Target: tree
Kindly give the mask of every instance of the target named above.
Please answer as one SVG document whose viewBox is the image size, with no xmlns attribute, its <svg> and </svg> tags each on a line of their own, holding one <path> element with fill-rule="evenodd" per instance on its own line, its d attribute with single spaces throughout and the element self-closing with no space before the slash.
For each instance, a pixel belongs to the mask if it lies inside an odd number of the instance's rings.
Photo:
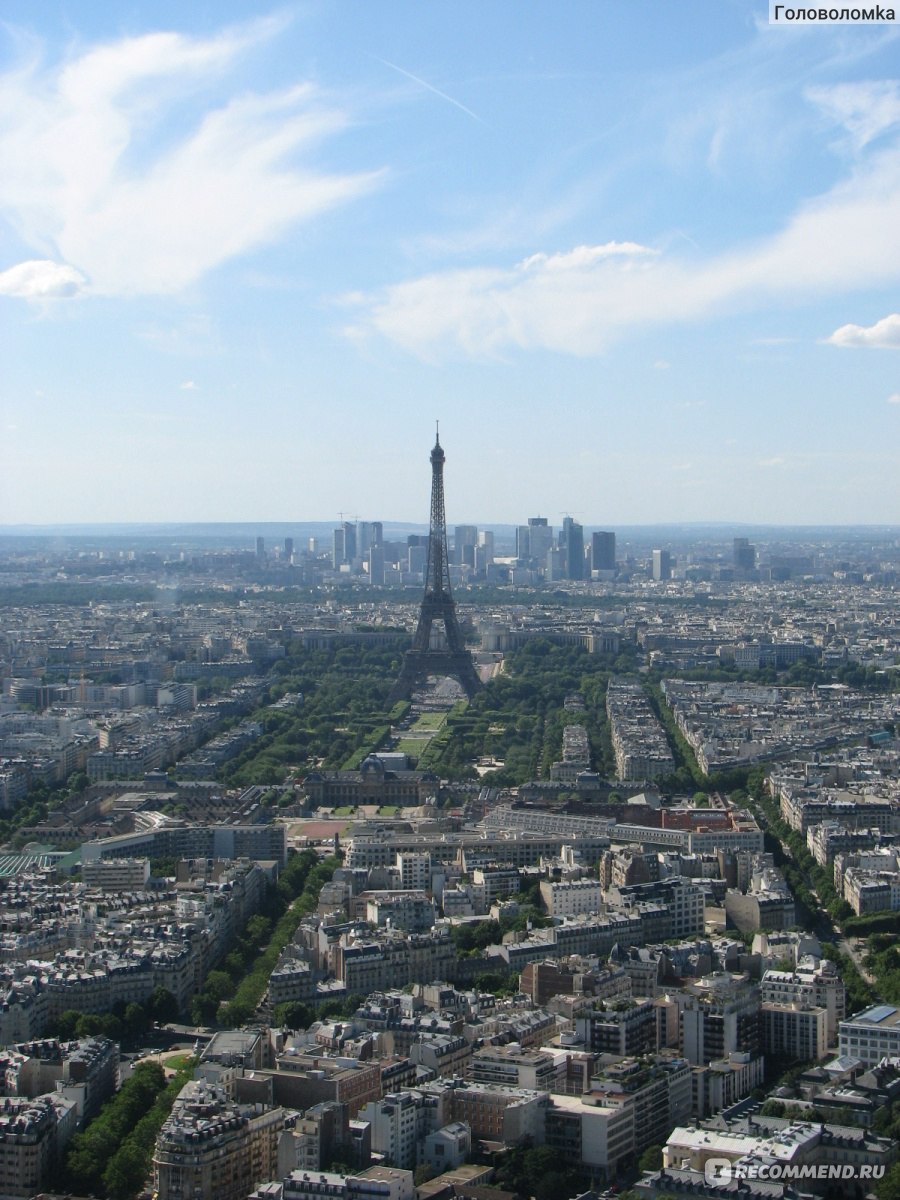
<svg viewBox="0 0 900 1200">
<path fill-rule="evenodd" d="M 875 1191 L 880 1200 L 900 1200 L 900 1163 L 895 1163 L 875 1185 Z"/>
<path fill-rule="evenodd" d="M 112 1157 L 103 1173 L 103 1182 L 111 1200 L 130 1200 L 140 1192 L 146 1179 L 147 1171 L 147 1158 L 141 1148 L 130 1141 L 126 1141 Z"/>
<path fill-rule="evenodd" d="M 76 1027 L 81 1014 L 76 1010 L 68 1009 L 61 1014 L 56 1023 L 56 1035 L 62 1041 L 66 1041 L 73 1040 L 76 1036 Z"/>
<path fill-rule="evenodd" d="M 178 1003 L 174 995 L 167 989 L 159 984 L 155 989 L 147 1006 L 151 1019 L 161 1024 L 165 1024 L 177 1020 L 179 1013 Z"/>
<path fill-rule="evenodd" d="M 312 1006 L 300 1001 L 289 1001 L 276 1006 L 274 1013 L 275 1024 L 294 1030 L 307 1029 L 315 1020 L 315 1011 Z"/>
<path fill-rule="evenodd" d="M 638 1167 L 643 1172 L 659 1171 L 663 1165 L 663 1151 L 661 1145 L 655 1144 L 646 1148 L 639 1158 Z"/>
<path fill-rule="evenodd" d="M 573 1190 L 573 1182 L 569 1171 L 554 1170 L 545 1173 L 536 1179 L 533 1186 L 533 1195 L 536 1200 L 558 1200 L 562 1197 L 571 1195 Z"/>
<path fill-rule="evenodd" d="M 78 793 L 88 788 L 90 784 L 87 774 L 83 771 L 75 771 L 68 777 L 67 784 L 68 791 L 72 794 Z"/>
<path fill-rule="evenodd" d="M 192 1021 L 195 1025 L 202 1026 L 207 1025 L 216 1020 L 219 1002 L 205 993 L 200 993 L 192 999 L 190 1012 Z"/>
<path fill-rule="evenodd" d="M 140 1004 L 133 1002 L 127 1005 L 123 1018 L 124 1028 L 129 1035 L 137 1035 L 148 1028 L 150 1021 L 148 1014 Z"/>
<path fill-rule="evenodd" d="M 255 914 L 249 918 L 247 922 L 244 935 L 248 942 L 255 946 L 260 946 L 268 939 L 271 933 L 272 923 L 268 918 L 259 914 Z"/>
<path fill-rule="evenodd" d="M 220 1002 L 226 999 L 233 992 L 233 985 L 231 977 L 223 970 L 211 970 L 207 976 L 204 988 L 204 992 L 215 1001 Z"/>
<path fill-rule="evenodd" d="M 75 1028 L 75 1036 L 80 1039 L 101 1035 L 117 1038 L 121 1035 L 121 1021 L 111 1013 L 104 1014 L 82 1013 L 78 1018 Z"/>
</svg>

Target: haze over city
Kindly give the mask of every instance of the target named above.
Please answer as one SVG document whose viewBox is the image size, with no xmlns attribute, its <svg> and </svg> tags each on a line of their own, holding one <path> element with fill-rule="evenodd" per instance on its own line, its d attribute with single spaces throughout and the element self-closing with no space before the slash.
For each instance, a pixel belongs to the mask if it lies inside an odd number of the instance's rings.
<svg viewBox="0 0 900 1200">
<path fill-rule="evenodd" d="M 446 450 L 448 520 L 518 524 L 537 511 L 603 528 L 666 521 L 829 525 L 894 523 L 898 507 L 900 165 L 897 25 L 771 27 L 761 0 L 538 4 L 411 3 L 181 6 L 39 6 L 9 0 L 0 27 L 0 524 L 220 521 L 339 521 L 341 514 L 427 522 L 428 452 L 438 417 Z"/>
</svg>

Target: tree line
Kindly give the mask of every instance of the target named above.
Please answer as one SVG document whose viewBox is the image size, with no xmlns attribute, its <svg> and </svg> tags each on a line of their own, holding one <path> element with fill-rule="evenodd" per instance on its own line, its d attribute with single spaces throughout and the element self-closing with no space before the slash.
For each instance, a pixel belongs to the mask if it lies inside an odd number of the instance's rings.
<svg viewBox="0 0 900 1200">
<path fill-rule="evenodd" d="M 194 1060 L 187 1060 L 167 1084 L 164 1070 L 159 1063 L 147 1061 L 137 1064 L 130 1078 L 83 1131 L 76 1133 L 68 1145 L 57 1181 L 58 1190 L 73 1194 L 108 1197 L 112 1200 L 129 1200 L 140 1192 L 147 1179 L 158 1132 L 169 1114 L 177 1096 L 192 1074 Z"/>
<path fill-rule="evenodd" d="M 218 968 L 207 975 L 203 988 L 192 1001 L 191 1015 L 196 1024 L 209 1024 L 217 1021 L 227 1027 L 237 1027 L 252 1019 L 267 989 L 269 977 L 281 954 L 292 938 L 301 919 L 316 909 L 321 888 L 332 876 L 340 861 L 333 857 L 320 861 L 315 849 L 308 849 L 290 858 L 268 899 L 264 913 L 252 917 Z"/>
</svg>

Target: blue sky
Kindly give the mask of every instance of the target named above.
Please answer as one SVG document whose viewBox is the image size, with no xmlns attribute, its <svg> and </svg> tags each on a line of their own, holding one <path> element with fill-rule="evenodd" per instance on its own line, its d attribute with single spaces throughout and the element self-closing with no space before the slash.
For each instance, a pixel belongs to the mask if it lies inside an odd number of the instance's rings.
<svg viewBox="0 0 900 1200">
<path fill-rule="evenodd" d="M 408 0 L 326 0 L 262 9 L 255 3 L 6 3 L 0 30 L 0 524 L 106 521 L 407 519 L 426 521 L 433 420 L 441 418 L 449 521 L 520 522 L 540 512 L 559 525 L 564 511 L 597 526 L 672 521 L 898 523 L 900 515 L 900 25 L 769 27 L 764 0 Z"/>
</svg>

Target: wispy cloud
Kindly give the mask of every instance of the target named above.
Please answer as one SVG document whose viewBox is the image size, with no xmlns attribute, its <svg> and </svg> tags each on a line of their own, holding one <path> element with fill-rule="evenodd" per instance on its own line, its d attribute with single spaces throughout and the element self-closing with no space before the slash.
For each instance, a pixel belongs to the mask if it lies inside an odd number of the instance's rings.
<svg viewBox="0 0 900 1200">
<path fill-rule="evenodd" d="M 895 313 L 887 316 L 869 327 L 852 324 L 841 325 L 826 341 L 840 347 L 852 347 L 900 349 L 900 314 Z"/>
<path fill-rule="evenodd" d="M 354 332 L 370 330 L 425 358 L 456 353 L 487 357 L 511 349 L 549 349 L 576 355 L 597 355 L 628 331 L 648 324 L 692 321 L 736 309 L 843 292 L 900 279 L 900 150 L 894 145 L 879 152 L 826 193 L 799 208 L 779 233 L 706 259 L 684 258 L 624 241 L 553 254 L 534 253 L 516 266 L 453 269 L 402 282 L 365 298 Z"/>
<path fill-rule="evenodd" d="M 900 83 L 895 80 L 883 81 L 861 81 L 828 86 L 810 87 L 805 95 L 839 125 L 847 130 L 854 148 L 860 149 L 900 122 Z"/>
<path fill-rule="evenodd" d="M 900 392 L 891 394 L 888 398 L 888 403 L 895 405 L 900 405 Z"/>
<path fill-rule="evenodd" d="M 205 89 L 226 87 L 236 59 L 278 30 L 278 21 L 255 22 L 204 40 L 167 32 L 128 38 L 86 50 L 62 64 L 47 67 L 34 55 L 0 76 L 0 208 L 26 241 L 56 265 L 87 277 L 91 292 L 108 295 L 177 293 L 223 262 L 282 235 L 294 223 L 308 219 L 377 186 L 380 172 L 326 173 L 310 162 L 313 146 L 339 133 L 349 123 L 347 114 L 326 103 L 314 87 L 306 83 L 268 94 L 233 94 L 229 100 L 202 99 Z M 172 140 L 171 130 L 176 123 L 187 131 Z"/>
</svg>

